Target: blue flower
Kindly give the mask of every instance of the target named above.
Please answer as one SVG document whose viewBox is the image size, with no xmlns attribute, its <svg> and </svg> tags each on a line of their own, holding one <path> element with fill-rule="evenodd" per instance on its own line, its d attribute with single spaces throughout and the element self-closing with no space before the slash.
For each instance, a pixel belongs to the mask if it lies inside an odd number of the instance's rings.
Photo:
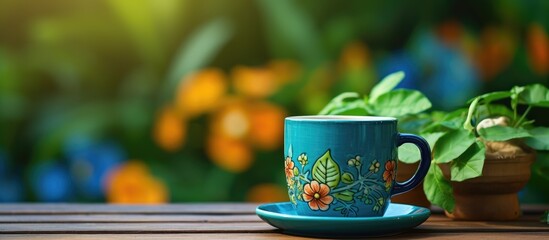
<svg viewBox="0 0 549 240">
<path fill-rule="evenodd" d="M 78 191 L 80 195 L 88 199 L 98 200 L 104 196 L 104 182 L 109 172 L 116 167 L 126 159 L 125 153 L 119 145 L 113 142 L 102 142 L 98 143 L 85 138 L 71 138 L 66 144 L 65 152 L 69 161 L 70 169 Z"/>
<path fill-rule="evenodd" d="M 63 165 L 53 161 L 39 164 L 34 167 L 31 172 L 31 184 L 37 199 L 40 201 L 51 202 L 69 201 L 73 195 L 73 187 L 68 169 Z"/>
</svg>

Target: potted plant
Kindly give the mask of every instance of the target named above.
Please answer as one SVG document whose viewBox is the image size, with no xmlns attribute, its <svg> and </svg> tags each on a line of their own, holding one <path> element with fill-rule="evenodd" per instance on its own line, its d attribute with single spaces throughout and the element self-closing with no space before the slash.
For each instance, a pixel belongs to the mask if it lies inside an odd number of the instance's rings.
<svg viewBox="0 0 549 240">
<path fill-rule="evenodd" d="M 527 120 L 527 115 L 532 107 L 549 107 L 549 89 L 539 84 L 525 86 L 517 86 L 508 91 L 492 92 L 477 97 L 470 101 L 469 109 L 460 109 L 445 115 L 433 113 L 432 123 L 421 130 L 422 134 L 432 136 L 431 143 L 434 163 L 425 179 L 424 185 L 427 198 L 433 203 L 442 207 L 450 218 L 470 220 L 509 220 L 518 218 L 520 211 L 517 193 L 527 182 L 530 176 L 530 165 L 535 159 L 535 150 L 549 150 L 549 128 L 535 126 L 533 120 Z M 510 107 L 493 103 L 510 99 Z M 519 114 L 519 105 L 526 105 L 526 110 Z"/>
<path fill-rule="evenodd" d="M 416 90 L 406 89 L 394 89 L 403 80 L 405 76 L 404 72 L 395 72 L 382 79 L 378 84 L 374 86 L 369 94 L 362 96 L 358 93 L 350 92 L 346 92 L 339 95 L 329 102 L 319 114 L 322 115 L 355 115 L 378 116 L 388 116 L 397 118 L 399 121 L 399 130 L 405 132 L 419 134 L 417 130 L 431 121 L 428 115 L 423 113 L 427 110 L 431 108 L 432 104 L 422 93 Z M 417 163 L 419 160 L 419 151 L 412 145 L 406 144 L 399 148 L 399 163 L 398 168 L 397 181 L 404 181 L 411 178 L 417 169 Z M 431 205 L 423 192 L 423 187 L 420 186 L 407 193 L 393 197 L 391 201 L 411 204 L 428 207 Z M 413 154 L 417 152 L 417 156 Z"/>
<path fill-rule="evenodd" d="M 401 71 L 386 77 L 372 89 L 369 95 L 362 97 L 357 93 L 344 93 L 335 97 L 319 114 L 392 116 L 398 118 L 401 131 L 419 134 L 427 140 L 432 148 L 433 162 L 423 185 L 424 195 L 419 188 L 394 199 L 395 201 L 425 206 L 424 200 L 425 194 L 430 202 L 443 208 L 449 217 L 458 219 L 483 220 L 509 220 L 517 218 L 520 214 L 517 193 L 530 178 L 530 164 L 535 160 L 535 150 L 549 150 L 549 128 L 535 126 L 533 121 L 527 120 L 526 116 L 533 107 L 549 107 L 549 91 L 542 85 L 518 86 L 508 91 L 492 92 L 477 97 L 469 102 L 469 108 L 459 109 L 449 113 L 436 111 L 429 114 L 423 113 L 431 107 L 430 101 L 418 91 L 405 89 L 393 89 L 405 77 Z M 415 168 L 405 164 L 413 164 L 418 161 L 419 155 L 413 147 L 404 145 L 399 148 L 399 160 L 404 164 L 399 164 L 397 178 L 406 179 L 413 175 Z M 510 100 L 509 107 L 498 103 L 506 99 Z M 527 109 L 519 115 L 519 105 L 524 105 Z"/>
</svg>

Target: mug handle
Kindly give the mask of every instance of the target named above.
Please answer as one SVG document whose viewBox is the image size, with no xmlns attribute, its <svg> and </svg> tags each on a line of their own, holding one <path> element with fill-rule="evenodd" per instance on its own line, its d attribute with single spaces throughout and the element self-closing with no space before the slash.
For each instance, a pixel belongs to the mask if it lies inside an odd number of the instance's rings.
<svg viewBox="0 0 549 240">
<path fill-rule="evenodd" d="M 430 167 L 431 161 L 431 152 L 430 147 L 427 141 L 423 138 L 419 136 L 411 134 L 406 134 L 400 133 L 398 137 L 397 143 L 397 147 L 399 147 L 405 143 L 411 143 L 417 146 L 420 151 L 420 160 L 418 169 L 414 175 L 410 179 L 406 181 L 401 183 L 396 181 L 394 185 L 393 184 L 392 195 L 400 194 L 409 191 L 415 187 L 420 184 L 426 175 Z"/>
</svg>

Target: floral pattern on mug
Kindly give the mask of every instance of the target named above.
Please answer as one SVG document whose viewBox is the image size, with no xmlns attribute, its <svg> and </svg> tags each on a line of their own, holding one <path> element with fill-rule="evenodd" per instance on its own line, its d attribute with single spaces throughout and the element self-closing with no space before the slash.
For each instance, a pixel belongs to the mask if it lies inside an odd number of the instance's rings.
<svg viewBox="0 0 549 240">
<path fill-rule="evenodd" d="M 327 185 L 314 180 L 307 184 L 304 185 L 302 197 L 304 201 L 306 201 L 312 210 L 318 210 L 325 211 L 329 209 L 329 205 L 334 201 L 333 197 L 329 195 L 330 191 L 330 187 Z"/>
<path fill-rule="evenodd" d="M 347 169 L 342 169 L 332 157 L 330 148 L 321 156 L 316 159 L 311 166 L 306 168 L 308 161 L 308 157 L 306 153 L 302 153 L 296 158 L 300 165 L 298 167 L 292 159 L 291 147 L 288 152 L 288 156 L 285 160 L 285 171 L 288 184 L 288 192 L 290 197 L 290 201 L 296 206 L 301 201 L 307 204 L 308 208 L 314 211 L 334 211 L 338 212 L 343 216 L 357 216 L 359 208 L 355 205 L 361 203 L 371 206 L 372 211 L 377 212 L 381 212 L 387 203 L 386 198 L 390 193 L 393 181 L 395 177 L 396 163 L 394 160 L 389 160 L 385 165 L 385 171 L 380 171 L 381 164 L 377 159 L 365 164 L 361 156 L 357 155 L 347 161 Z M 366 173 L 361 169 L 365 166 Z"/>
<path fill-rule="evenodd" d="M 286 157 L 285 162 L 285 173 L 288 184 L 290 185 L 293 180 L 294 174 L 294 167 L 295 165 L 293 161 L 292 161 L 290 157 Z"/>
<path fill-rule="evenodd" d="M 386 187 L 389 188 L 392 184 L 392 183 L 395 179 L 396 175 L 395 174 L 396 163 L 394 160 L 390 160 L 386 162 L 385 166 L 385 170 L 383 174 L 383 178 L 385 182 Z"/>
</svg>

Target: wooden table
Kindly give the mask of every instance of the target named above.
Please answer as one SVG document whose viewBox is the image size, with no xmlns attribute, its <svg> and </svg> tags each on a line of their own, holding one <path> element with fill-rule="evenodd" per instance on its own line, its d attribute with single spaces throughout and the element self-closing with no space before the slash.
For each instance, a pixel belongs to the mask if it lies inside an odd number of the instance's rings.
<svg viewBox="0 0 549 240">
<path fill-rule="evenodd" d="M 225 203 L 223 204 L 179 204 L 143 206 L 88 204 L 0 204 L 0 239 L 163 239 L 299 239 L 300 237 L 286 235 L 264 222 L 255 215 L 255 208 L 258 204 L 240 203 Z M 531 206 L 524 209 L 524 215 L 517 221 L 508 222 L 452 221 L 435 210 L 432 216 L 422 225 L 405 233 L 390 237 L 391 239 L 398 238 L 476 239 L 498 238 L 503 239 L 518 238 L 523 239 L 530 238 L 549 239 L 549 225 L 539 221 L 543 209 L 549 209 L 549 206 Z"/>
</svg>

